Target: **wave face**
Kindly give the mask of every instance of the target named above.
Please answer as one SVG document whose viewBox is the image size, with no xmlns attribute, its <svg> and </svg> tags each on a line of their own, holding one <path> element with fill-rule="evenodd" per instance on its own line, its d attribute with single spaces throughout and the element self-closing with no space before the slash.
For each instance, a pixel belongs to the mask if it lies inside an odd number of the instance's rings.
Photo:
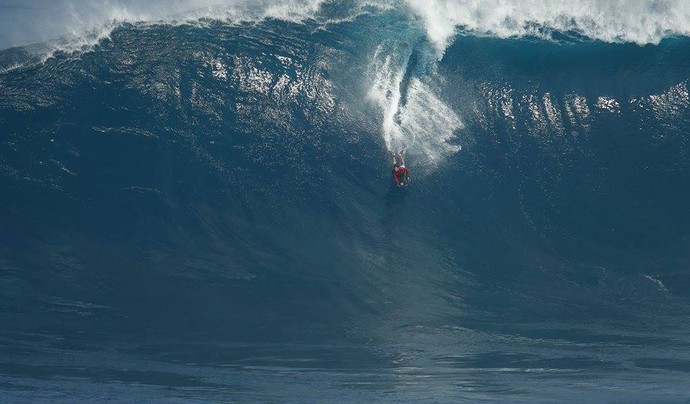
<svg viewBox="0 0 690 404">
<path fill-rule="evenodd" d="M 687 398 L 690 236 L 690 107 L 690 44 L 683 27 L 661 17 L 685 14 L 680 2 L 634 2 L 615 34 L 595 34 L 607 25 L 543 0 L 528 16 L 506 1 L 490 15 L 475 2 L 436 2 L 434 9 L 412 0 L 406 3 L 292 3 L 245 5 L 254 14 L 235 19 L 237 10 L 212 16 L 118 21 L 88 46 L 70 46 L 36 45 L 0 51 L 0 241 L 1 396 L 4 401 L 238 401 L 441 401 L 675 402 Z M 399 190 L 390 183 L 390 153 L 404 148 L 413 179 L 411 186 Z M 200 9 L 217 13 L 210 3 Z"/>
</svg>

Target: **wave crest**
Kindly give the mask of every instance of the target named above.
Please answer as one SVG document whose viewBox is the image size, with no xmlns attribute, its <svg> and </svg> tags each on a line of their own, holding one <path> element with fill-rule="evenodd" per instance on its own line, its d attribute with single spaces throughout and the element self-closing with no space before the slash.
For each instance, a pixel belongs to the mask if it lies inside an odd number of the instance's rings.
<svg viewBox="0 0 690 404">
<path fill-rule="evenodd" d="M 477 0 L 406 0 L 410 7 L 425 20 L 428 37 L 442 53 L 458 30 L 504 38 L 530 36 L 548 39 L 552 39 L 556 32 L 564 33 L 571 32 L 592 39 L 610 42 L 628 42 L 640 44 L 655 44 L 666 37 L 678 35 L 686 36 L 690 34 L 690 2 L 682 0 L 636 0 L 632 1 L 614 0 L 584 0 L 576 2 L 566 2 L 551 0 L 529 0 L 525 1 L 503 0 L 488 2 Z"/>
</svg>

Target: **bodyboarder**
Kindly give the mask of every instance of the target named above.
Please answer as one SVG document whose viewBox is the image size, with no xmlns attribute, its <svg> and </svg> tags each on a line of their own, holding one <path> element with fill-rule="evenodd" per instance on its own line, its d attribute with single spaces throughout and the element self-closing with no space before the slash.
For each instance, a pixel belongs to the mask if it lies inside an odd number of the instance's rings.
<svg viewBox="0 0 690 404">
<path fill-rule="evenodd" d="M 410 180 L 410 173 L 409 169 L 405 167 L 405 161 L 402 152 L 399 155 L 393 154 L 393 168 L 392 173 L 395 185 L 399 187 L 407 186 Z M 399 157 L 400 163 L 398 163 L 397 157 Z"/>
</svg>

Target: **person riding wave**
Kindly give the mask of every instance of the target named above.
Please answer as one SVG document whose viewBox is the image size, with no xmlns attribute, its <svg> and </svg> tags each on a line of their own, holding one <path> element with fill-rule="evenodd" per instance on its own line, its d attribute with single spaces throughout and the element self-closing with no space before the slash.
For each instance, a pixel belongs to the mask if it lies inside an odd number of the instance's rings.
<svg viewBox="0 0 690 404">
<path fill-rule="evenodd" d="M 393 168 L 392 173 L 395 185 L 399 187 L 405 186 L 409 183 L 410 179 L 410 173 L 409 169 L 405 167 L 405 161 L 402 152 L 399 154 L 400 164 L 398 162 L 395 154 L 393 154 Z"/>
</svg>

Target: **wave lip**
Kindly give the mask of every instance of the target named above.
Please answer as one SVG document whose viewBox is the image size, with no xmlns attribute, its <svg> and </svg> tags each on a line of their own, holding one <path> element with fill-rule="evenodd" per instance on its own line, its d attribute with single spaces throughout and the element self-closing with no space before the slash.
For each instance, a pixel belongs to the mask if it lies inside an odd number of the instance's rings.
<svg viewBox="0 0 690 404">
<path fill-rule="evenodd" d="M 196 24 L 211 20 L 237 23 L 244 22 L 255 22 L 267 19 L 274 19 L 292 22 L 302 22 L 309 19 L 322 19 L 326 22 L 334 20 L 348 19 L 358 15 L 364 10 L 375 6 L 367 2 L 360 3 L 340 2 L 334 7 L 325 7 L 333 2 L 323 0 L 235 0 L 231 2 L 220 0 L 116 0 L 100 3 L 96 3 L 85 0 L 56 0 L 46 5 L 33 5 L 29 7 L 0 7 L 0 49 L 29 45 L 33 43 L 73 42 L 101 36 L 124 24 Z M 102 35 L 94 35 L 95 31 Z"/>
<path fill-rule="evenodd" d="M 238 0 L 231 3 L 219 0 L 118 0 L 97 4 L 83 0 L 57 0 L 47 5 L 24 7 L 5 7 L 0 18 L 0 48 L 25 45 L 60 37 L 77 37 L 121 23 L 188 23 L 205 19 L 233 21 L 257 21 L 268 18 L 297 22 L 330 14 L 335 19 L 348 19 L 370 9 L 389 10 L 402 6 L 423 19 L 428 37 L 442 54 L 458 31 L 503 38 L 531 36 L 552 40 L 559 33 L 570 33 L 596 40 L 611 42 L 628 42 L 640 44 L 656 44 L 666 37 L 690 35 L 690 3 L 683 0 L 583 0 L 576 2 L 564 2 L 552 0 L 499 0 L 491 2 L 476 0 L 340 0 L 264 0 L 260 1 Z"/>
<path fill-rule="evenodd" d="M 658 43 L 666 37 L 690 35 L 690 3 L 683 0 L 636 0 L 632 1 L 614 0 L 584 0 L 576 2 L 565 2 L 550 0 L 535 0 L 523 1 L 501 0 L 490 2 L 475 0 L 406 0 L 410 7 L 424 19 L 428 37 L 442 54 L 458 30 L 504 38 L 532 36 L 545 39 L 554 39 L 555 33 L 575 33 L 590 39 L 608 42 L 629 42 L 641 45 Z"/>
</svg>

